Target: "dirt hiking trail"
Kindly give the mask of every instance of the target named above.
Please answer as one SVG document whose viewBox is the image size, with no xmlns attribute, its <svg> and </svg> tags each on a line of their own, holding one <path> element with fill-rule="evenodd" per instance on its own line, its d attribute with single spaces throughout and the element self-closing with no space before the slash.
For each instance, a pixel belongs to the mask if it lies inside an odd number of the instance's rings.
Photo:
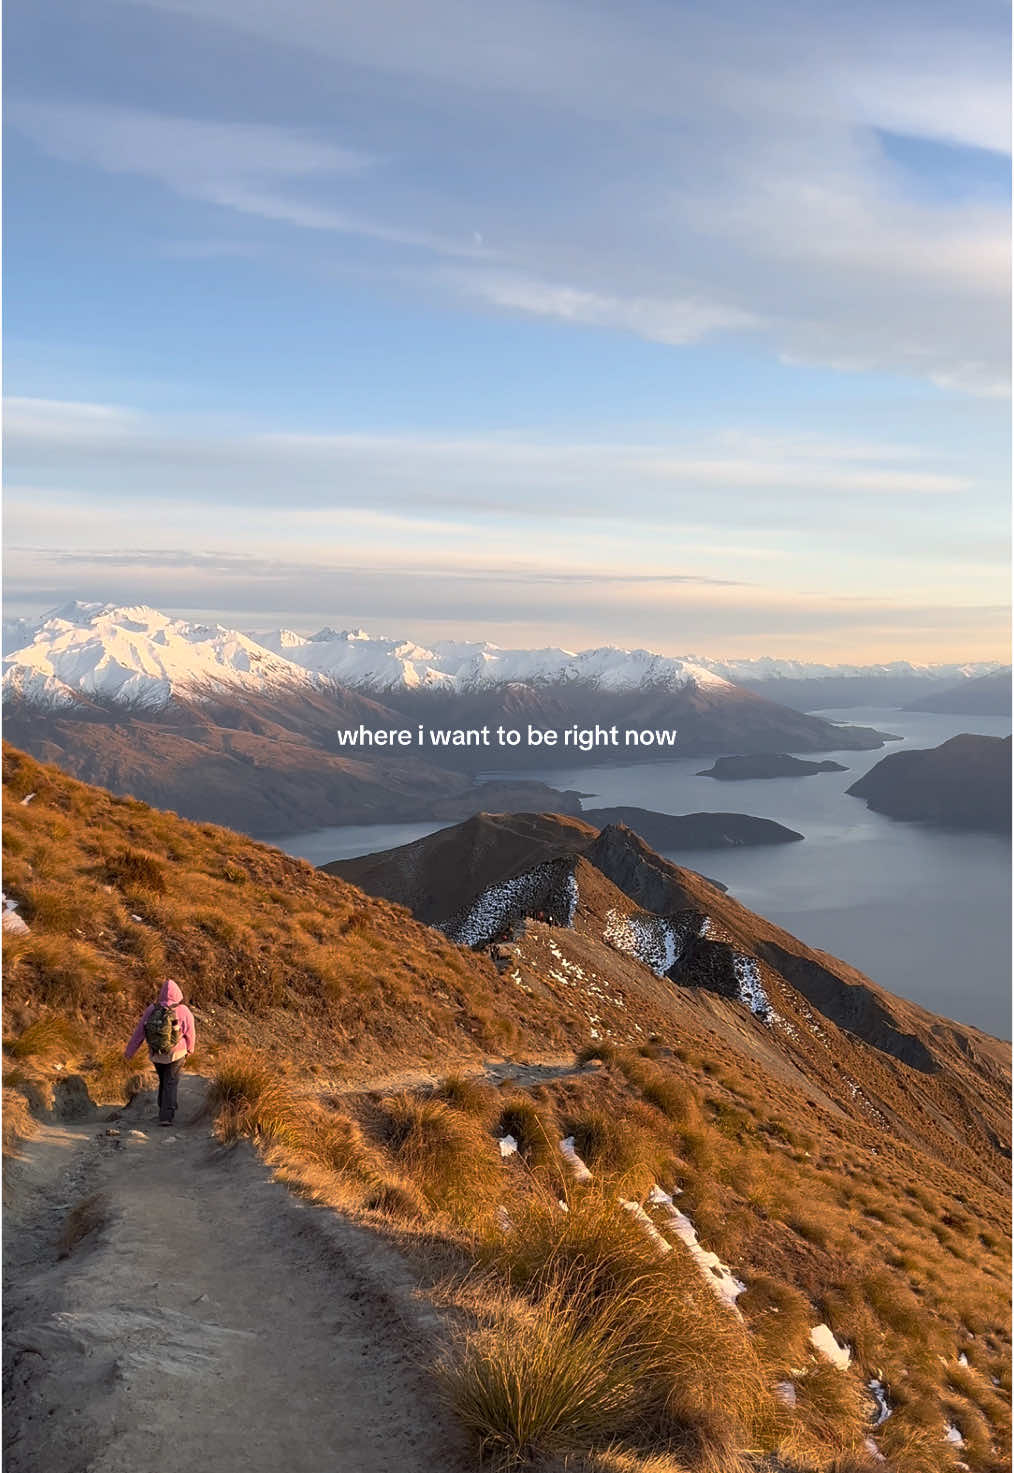
<svg viewBox="0 0 1014 1473">
<path fill-rule="evenodd" d="M 10 1473 L 156 1473 L 168 1466 L 245 1473 L 469 1473 L 476 1465 L 422 1366 L 433 1357 L 426 1326 L 436 1331 L 436 1317 L 413 1294 L 413 1277 L 403 1257 L 368 1230 L 290 1195 L 246 1145 L 224 1150 L 200 1114 L 207 1083 L 184 1075 L 176 1127 L 158 1129 L 150 1095 L 141 1096 L 110 1125 L 108 1109 L 86 1123 L 45 1125 L 21 1147 L 5 1188 L 5 1469 Z M 100 1225 L 60 1259 L 60 1238 L 71 1208 L 98 1193 Z"/>
</svg>

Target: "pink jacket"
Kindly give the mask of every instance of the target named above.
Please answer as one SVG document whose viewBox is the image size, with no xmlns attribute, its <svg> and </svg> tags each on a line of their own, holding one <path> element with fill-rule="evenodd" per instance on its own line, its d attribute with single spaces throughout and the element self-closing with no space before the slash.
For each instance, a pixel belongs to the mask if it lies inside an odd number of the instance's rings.
<svg viewBox="0 0 1014 1473">
<path fill-rule="evenodd" d="M 157 1003 L 164 1005 L 176 1005 L 176 1016 L 181 1026 L 180 1042 L 171 1054 L 154 1054 L 149 1050 L 152 1061 L 162 1063 L 184 1058 L 196 1048 L 196 1031 L 194 1017 L 189 1008 L 182 1004 L 183 995 L 178 985 L 172 980 L 166 980 L 158 995 Z M 145 1039 L 145 1024 L 157 1005 L 151 1003 L 145 1010 L 126 1047 L 124 1056 L 129 1059 Z"/>
</svg>

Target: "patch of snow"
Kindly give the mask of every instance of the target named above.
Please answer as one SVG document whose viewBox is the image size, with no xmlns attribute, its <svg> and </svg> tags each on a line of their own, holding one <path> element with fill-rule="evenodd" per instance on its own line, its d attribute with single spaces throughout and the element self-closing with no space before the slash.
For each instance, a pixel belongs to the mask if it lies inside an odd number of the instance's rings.
<svg viewBox="0 0 1014 1473">
<path fill-rule="evenodd" d="M 696 1231 L 690 1218 L 676 1207 L 672 1196 L 655 1184 L 647 1199 L 650 1204 L 660 1209 L 664 1216 L 666 1228 L 681 1240 L 689 1250 L 709 1286 L 718 1297 L 731 1308 L 736 1309 L 736 1298 L 746 1290 L 746 1285 L 737 1279 L 716 1254 L 705 1249 L 699 1244 Z"/>
<path fill-rule="evenodd" d="M 794 1026 L 773 1008 L 761 980 L 759 966 L 755 959 L 737 952 L 733 954 L 733 967 L 739 999 L 757 1016 L 769 1026 L 777 1026 L 792 1036 L 796 1036 Z"/>
<path fill-rule="evenodd" d="M 34 799 L 38 795 L 34 792 L 31 792 L 20 800 L 21 806 L 28 806 Z"/>
<path fill-rule="evenodd" d="M 795 1385 L 790 1381 L 784 1381 L 776 1384 L 774 1389 L 775 1395 L 785 1406 L 791 1407 L 795 1407 L 797 1403 L 797 1395 Z"/>
<path fill-rule="evenodd" d="M 969 1364 L 969 1362 L 966 1354 L 963 1351 L 958 1354 L 958 1363 L 966 1368 Z"/>
<path fill-rule="evenodd" d="M 649 967 L 659 977 L 667 975 L 683 953 L 688 938 L 686 925 L 681 925 L 669 918 L 644 912 L 625 915 L 611 908 L 607 913 L 602 938 L 617 950 L 634 957 Z"/>
<path fill-rule="evenodd" d="M 944 1440 L 949 1443 L 955 1446 L 963 1446 L 965 1441 L 959 1429 L 953 1423 L 947 1422 L 945 1426 Z"/>
<path fill-rule="evenodd" d="M 829 1326 L 823 1323 L 812 1328 L 810 1332 L 810 1341 L 816 1351 L 826 1359 L 843 1370 L 847 1369 L 851 1362 L 851 1352 L 848 1346 L 840 1345 L 835 1338 Z"/>
<path fill-rule="evenodd" d="M 492 941 L 507 929 L 510 923 L 523 915 L 544 912 L 560 924 L 571 927 L 578 898 L 578 888 L 569 861 L 549 860 L 521 874 L 488 887 L 475 898 L 464 912 L 443 923 L 441 928 L 450 939 L 464 946 L 482 945 Z M 569 867 L 561 876 L 561 863 Z"/>
<path fill-rule="evenodd" d="M 643 1208 L 638 1202 L 626 1199 L 620 1199 L 621 1206 L 626 1211 L 636 1220 L 661 1253 L 667 1254 L 673 1251 L 672 1245 L 664 1238 Z"/>
<path fill-rule="evenodd" d="M 506 1158 L 514 1154 L 518 1154 L 518 1143 L 515 1137 L 511 1134 L 507 1134 L 499 1139 L 499 1147 L 502 1158 Z"/>
<path fill-rule="evenodd" d="M 874 1427 L 879 1427 L 891 1416 L 892 1412 L 887 1396 L 886 1389 L 881 1381 L 875 1378 L 870 1380 L 867 1384 L 877 1406 L 877 1413 L 873 1422 Z"/>
<path fill-rule="evenodd" d="M 566 1160 L 577 1182 L 584 1183 L 592 1180 L 592 1174 L 586 1164 L 576 1153 L 574 1137 L 570 1136 L 559 1142 L 559 1149 Z"/>
</svg>

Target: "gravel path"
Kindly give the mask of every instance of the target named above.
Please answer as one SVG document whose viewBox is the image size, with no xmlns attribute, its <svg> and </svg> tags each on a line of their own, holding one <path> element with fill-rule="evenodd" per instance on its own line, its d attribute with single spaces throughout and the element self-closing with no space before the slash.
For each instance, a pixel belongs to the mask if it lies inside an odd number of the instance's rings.
<svg viewBox="0 0 1014 1473">
<path fill-rule="evenodd" d="M 460 1473 L 475 1468 L 460 1435 L 437 1401 L 424 1367 L 437 1319 L 413 1294 L 412 1273 L 401 1256 L 368 1230 L 293 1198 L 245 1145 L 226 1152 L 215 1143 L 207 1120 L 157 1129 L 147 1096 L 114 1122 L 43 1126 L 10 1171 L 5 1198 L 5 1468 L 10 1473 L 161 1473 L 165 1467 L 206 1469 L 221 1473 Z M 96 1195 L 101 1224 L 60 1259 L 59 1236 L 76 1203 Z M 203 1099 L 204 1080 L 183 1078 L 179 1121 L 194 1120 Z"/>
</svg>

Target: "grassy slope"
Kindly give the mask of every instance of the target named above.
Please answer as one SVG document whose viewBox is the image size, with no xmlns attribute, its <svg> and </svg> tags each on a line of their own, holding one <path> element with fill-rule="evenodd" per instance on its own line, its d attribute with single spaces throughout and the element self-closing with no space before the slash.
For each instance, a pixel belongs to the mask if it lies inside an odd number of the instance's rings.
<svg viewBox="0 0 1014 1473">
<path fill-rule="evenodd" d="M 51 1061 L 82 1067 L 98 1097 L 124 1083 L 117 1056 L 135 1015 L 161 975 L 175 975 L 198 1013 L 202 1052 L 216 1055 L 223 1132 L 254 1134 L 294 1185 L 399 1237 L 432 1283 L 449 1264 L 472 1275 L 444 1294 L 454 1324 L 472 1329 L 444 1365 L 450 1396 L 491 1449 L 508 1455 L 590 1448 L 618 1440 L 638 1458 L 665 1447 L 657 1473 L 746 1467 L 750 1448 L 807 1473 L 862 1468 L 866 1413 L 859 1380 L 885 1380 L 895 1412 L 878 1437 L 898 1473 L 957 1467 L 959 1457 L 976 1473 L 1006 1468 L 1004 1391 L 1010 1392 L 1006 1202 L 959 1160 L 949 1166 L 895 1129 L 874 1130 L 792 1069 L 773 1073 L 760 1046 L 742 1047 L 733 1025 L 737 1005 L 709 997 L 679 998 L 629 958 L 614 958 L 646 1039 L 653 1020 L 674 1048 L 602 1049 L 604 1066 L 527 1091 L 498 1092 L 459 1075 L 434 1094 L 334 1096 L 321 1081 L 368 1079 L 402 1064 L 477 1067 L 482 1053 L 572 1047 L 589 1028 L 582 1002 L 537 973 L 539 948 L 567 943 L 602 966 L 592 933 L 532 930 L 531 989 L 505 1005 L 505 984 L 486 960 L 457 949 L 401 909 L 225 830 L 195 825 L 85 786 L 6 750 L 5 885 L 33 930 L 7 946 L 6 1084 L 52 1085 Z M 704 1295 L 680 1247 L 659 1265 L 614 1205 L 618 1193 L 643 1202 L 653 1180 L 678 1188 L 705 1246 L 716 1249 L 750 1287 L 741 1302 L 751 1333 Z M 823 1318 L 854 1346 L 857 1375 L 833 1378 L 806 1350 L 806 1329 Z M 573 1133 L 596 1179 L 583 1193 L 565 1178 L 555 1141 Z M 772 1400 L 772 1382 L 791 1376 L 798 1388 L 796 1414 Z M 494 1136 L 508 1128 L 521 1142 L 522 1156 L 501 1164 Z M 619 1455 L 568 1466 L 616 1470 L 647 1466 Z M 959 1454 L 941 1439 L 945 1417 L 966 1436 Z M 517 1406 L 518 1389 L 545 1393 Z M 594 1397 L 574 1396 L 592 1375 Z M 617 1374 L 597 1375 L 605 1358 Z"/>
</svg>

